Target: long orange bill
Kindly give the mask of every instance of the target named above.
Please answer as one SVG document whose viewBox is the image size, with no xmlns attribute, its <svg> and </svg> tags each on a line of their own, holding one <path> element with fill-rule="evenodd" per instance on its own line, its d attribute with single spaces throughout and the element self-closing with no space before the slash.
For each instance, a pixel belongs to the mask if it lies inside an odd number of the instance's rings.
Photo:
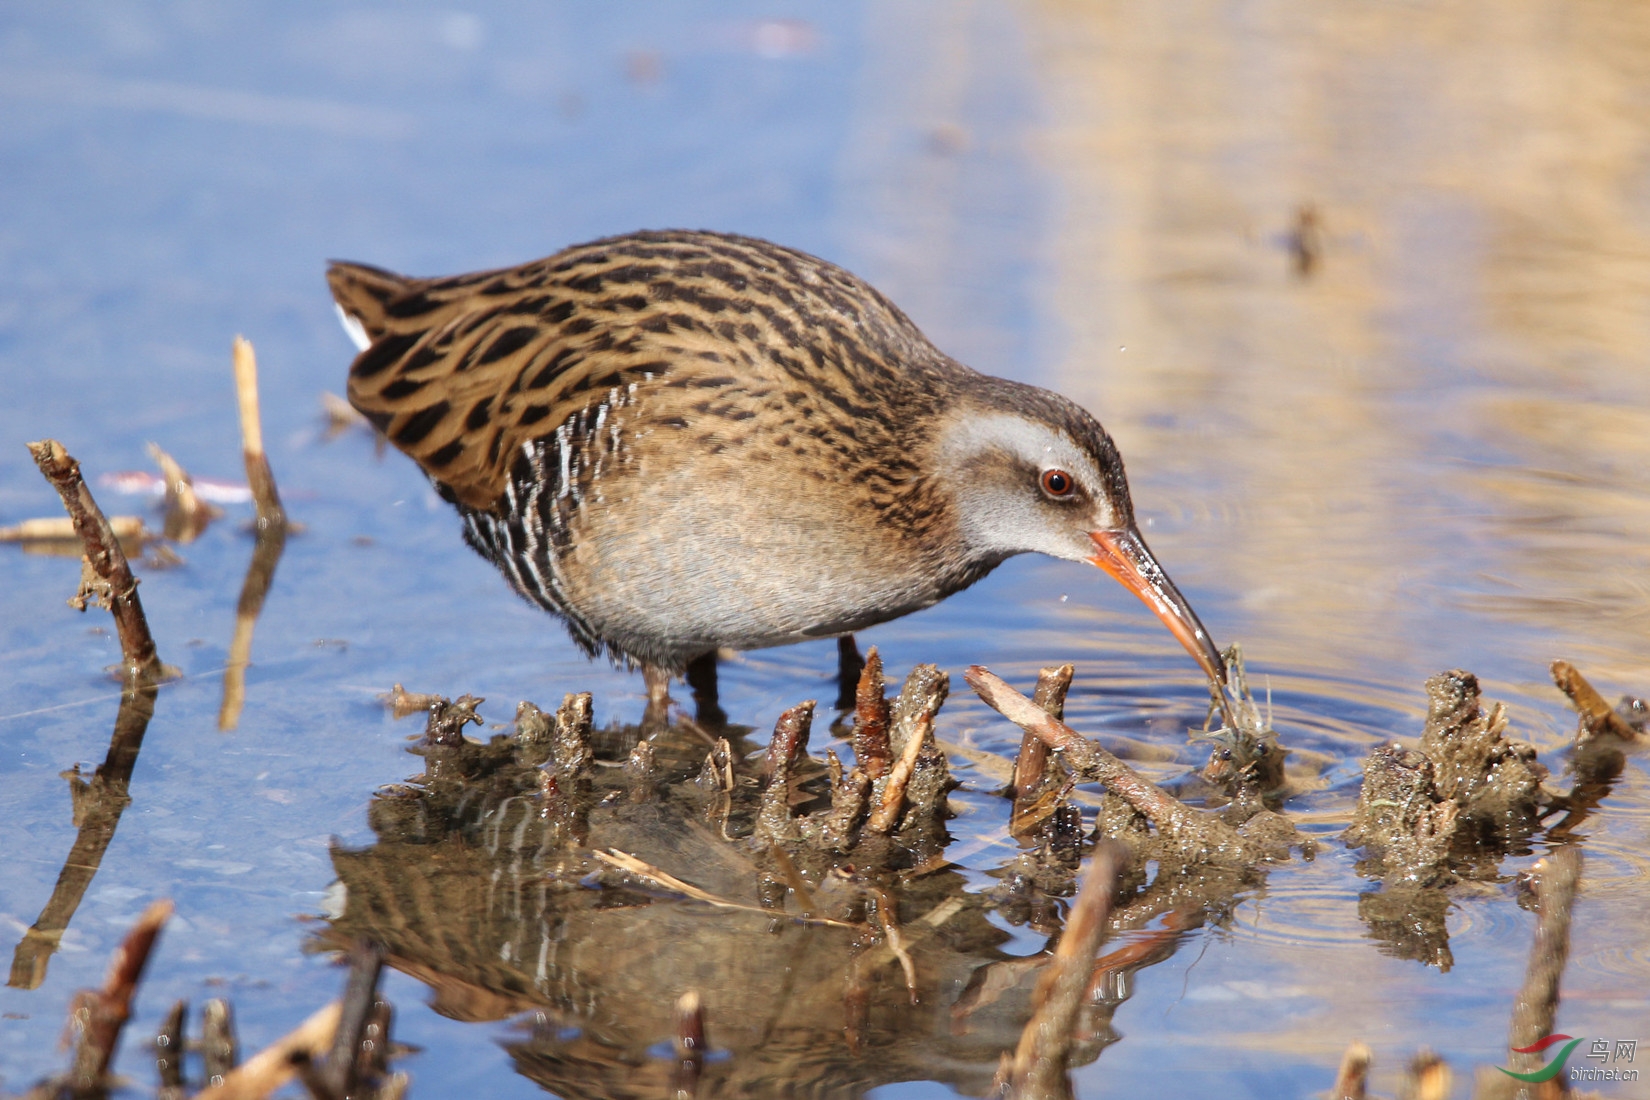
<svg viewBox="0 0 1650 1100">
<path fill-rule="evenodd" d="M 1131 526 L 1123 530 L 1091 532 L 1090 538 L 1097 551 L 1088 561 L 1104 570 L 1142 600 L 1161 620 L 1198 662 L 1210 678 L 1224 688 L 1226 675 L 1223 658 L 1192 608 L 1154 558 L 1138 531 Z"/>
</svg>

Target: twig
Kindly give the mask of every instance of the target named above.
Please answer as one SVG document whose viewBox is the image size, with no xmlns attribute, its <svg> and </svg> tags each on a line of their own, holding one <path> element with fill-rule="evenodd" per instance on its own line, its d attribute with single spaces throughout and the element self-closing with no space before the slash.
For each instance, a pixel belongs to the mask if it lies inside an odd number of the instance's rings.
<svg viewBox="0 0 1650 1100">
<path fill-rule="evenodd" d="M 934 744 L 948 755 L 974 767 L 988 777 L 1012 788 L 1015 763 L 1004 756 L 937 737 Z M 1105 804 L 1103 797 L 1075 788 L 1066 795 L 1067 800 L 1098 808 Z"/>
<path fill-rule="evenodd" d="M 1186 826 L 1192 811 L 1136 773 L 1117 757 L 1056 719 L 984 667 L 975 665 L 966 670 L 965 679 L 987 704 L 1024 730 L 1033 733 L 1054 749 L 1064 753 L 1076 771 L 1102 783 L 1163 830 L 1179 830 Z"/>
<path fill-rule="evenodd" d="M 900 757 L 894 764 L 883 791 L 882 800 L 865 825 L 865 832 L 874 835 L 885 835 L 893 828 L 904 805 L 905 791 L 924 746 L 924 741 L 931 732 L 933 718 L 930 713 L 922 725 L 907 739 Z"/>
<path fill-rule="evenodd" d="M 1010 833 L 1016 837 L 1027 833 L 1053 812 L 1056 801 L 1043 797 L 1046 791 L 1063 786 L 1063 767 L 1055 763 L 1056 775 L 1050 775 L 1049 746 L 1032 732 L 1025 730 L 1016 762 L 1012 786 L 1013 808 L 1011 812 Z M 1041 669 L 1032 702 L 1056 720 L 1063 719 L 1063 704 L 1074 674 L 1074 665 L 1066 664 Z"/>
<path fill-rule="evenodd" d="M 884 932 L 886 947 L 898 960 L 904 975 L 910 1004 L 914 1006 L 918 1003 L 917 983 L 914 963 L 905 944 L 897 918 L 897 904 L 888 891 L 879 889 L 876 893 L 877 901 L 875 912 Z"/>
<path fill-rule="evenodd" d="M 408 693 L 399 682 L 393 685 L 391 691 L 376 697 L 390 710 L 393 719 L 398 720 L 415 713 L 427 712 L 438 703 L 447 703 L 446 699 L 439 695 L 424 693 Z M 518 725 L 521 720 L 524 707 L 532 707 L 528 714 L 536 714 L 542 719 L 542 713 L 530 703 L 524 702 L 518 706 Z M 545 725 L 546 739 L 548 738 L 548 725 Z"/>
<path fill-rule="evenodd" d="M 769 853 L 787 886 L 795 894 L 801 915 L 805 917 L 812 917 L 818 910 L 812 891 L 791 858 L 781 846 L 775 844 L 770 846 Z"/>
<path fill-rule="evenodd" d="M 1106 929 L 1116 877 L 1127 858 L 1116 843 L 1104 842 L 1097 848 L 1054 955 L 1039 983 L 1033 999 L 1036 1009 L 1024 1029 L 1008 1070 L 1007 1095 L 1018 1100 L 1049 1100 L 1071 1097 L 1071 1088 L 1066 1071 L 1076 1020 L 1085 1001 L 1098 951 Z"/>
<path fill-rule="evenodd" d="M 86 566 L 80 591 L 71 603 L 84 610 L 85 596 L 95 596 L 110 607 L 119 634 L 127 677 L 160 677 L 163 673 L 137 591 L 137 583 L 117 538 L 82 478 L 78 462 L 55 440 L 49 439 L 27 445 L 43 475 L 57 490 L 84 545 Z"/>
<path fill-rule="evenodd" d="M 103 1085 L 122 1030 L 130 1015 L 132 1002 L 150 954 L 161 930 L 173 911 L 173 903 L 163 900 L 151 904 L 138 919 L 112 957 L 110 969 L 102 989 L 95 991 L 85 991 L 76 996 L 70 1022 L 77 1033 L 69 1081 L 72 1089 L 81 1092 L 98 1089 Z"/>
<path fill-rule="evenodd" d="M 717 896 L 690 884 L 634 856 L 616 849 L 610 849 L 605 852 L 597 850 L 591 853 L 599 860 L 634 876 L 653 882 L 667 890 L 717 907 L 756 913 L 770 917 L 775 915 L 772 911 L 753 905 L 741 903 Z M 858 929 L 860 925 L 818 916 L 799 916 L 790 918 L 804 924 Z"/>
<path fill-rule="evenodd" d="M 1581 716 L 1575 744 L 1580 748 L 1602 735 L 1607 734 L 1626 742 L 1640 741 L 1640 733 L 1615 711 L 1571 663 L 1556 659 L 1549 668 L 1555 683 L 1569 699 Z"/>
<path fill-rule="evenodd" d="M 194 491 L 192 478 L 175 459 L 151 441 L 148 445 L 149 453 L 161 470 L 165 487 L 165 500 L 166 514 L 163 531 L 166 537 L 182 543 L 190 543 L 203 532 L 213 519 L 223 516 L 222 509 L 200 500 Z"/>
<path fill-rule="evenodd" d="M 889 705 L 885 697 L 882 660 L 876 647 L 871 647 L 865 658 L 857 689 L 853 743 L 856 762 L 868 778 L 875 781 L 887 773 L 892 755 L 889 742 Z"/>
<path fill-rule="evenodd" d="M 78 538 L 73 518 L 53 516 L 23 520 L 17 524 L 0 528 L 0 542 L 55 542 Z M 145 527 L 141 516 L 117 515 L 105 518 L 116 539 L 122 542 L 144 542 L 152 537 Z"/>
<path fill-rule="evenodd" d="M 245 463 L 256 510 L 256 526 L 261 531 L 286 525 L 286 518 L 263 445 L 255 353 L 252 344 L 241 335 L 234 339 L 232 356 L 240 415 Z"/>
<path fill-rule="evenodd" d="M 798 831 L 790 808 L 792 770 L 799 759 L 807 756 L 806 749 L 816 702 L 808 700 L 784 711 L 777 719 L 764 761 L 763 772 L 766 783 L 761 799 L 753 834 L 759 842 L 773 843 L 795 839 Z"/>
<path fill-rule="evenodd" d="M 335 1002 L 315 1012 L 297 1028 L 226 1075 L 221 1083 L 199 1092 L 194 1100 L 262 1100 L 295 1077 L 294 1056 L 309 1059 L 318 1058 L 329 1049 L 338 1026 L 341 1011 L 339 1003 Z"/>
</svg>

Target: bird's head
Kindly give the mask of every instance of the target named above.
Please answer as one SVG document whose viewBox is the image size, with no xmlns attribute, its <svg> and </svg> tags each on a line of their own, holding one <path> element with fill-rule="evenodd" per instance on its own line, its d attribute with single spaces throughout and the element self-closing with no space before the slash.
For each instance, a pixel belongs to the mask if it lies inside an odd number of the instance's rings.
<svg viewBox="0 0 1650 1100">
<path fill-rule="evenodd" d="M 1094 417 L 1068 399 L 1044 390 L 998 379 L 983 379 L 987 384 L 952 412 L 935 440 L 937 476 L 953 503 L 960 536 L 973 553 L 997 559 L 1031 551 L 1099 566 L 1142 600 L 1155 613 L 1216 683 L 1225 684 L 1225 669 L 1219 651 L 1191 607 L 1150 552 L 1136 525 L 1122 460 L 1111 438 Z"/>
</svg>

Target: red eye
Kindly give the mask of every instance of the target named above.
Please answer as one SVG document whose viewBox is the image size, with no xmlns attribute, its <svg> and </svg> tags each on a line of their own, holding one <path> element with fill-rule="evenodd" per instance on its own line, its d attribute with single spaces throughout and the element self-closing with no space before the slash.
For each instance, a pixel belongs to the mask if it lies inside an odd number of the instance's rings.
<svg viewBox="0 0 1650 1100">
<path fill-rule="evenodd" d="M 1040 479 L 1042 490 L 1051 497 L 1062 498 L 1070 495 L 1075 487 L 1074 479 L 1064 470 L 1054 468 L 1043 472 Z"/>
</svg>

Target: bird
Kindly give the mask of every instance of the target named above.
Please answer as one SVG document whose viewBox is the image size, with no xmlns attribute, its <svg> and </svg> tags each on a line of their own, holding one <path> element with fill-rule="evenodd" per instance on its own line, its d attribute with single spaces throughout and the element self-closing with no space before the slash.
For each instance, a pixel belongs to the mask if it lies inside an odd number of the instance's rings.
<svg viewBox="0 0 1650 1100">
<path fill-rule="evenodd" d="M 1101 567 L 1153 610 L 1217 686 L 1225 684 L 1225 663 L 1207 631 L 1139 534 L 1119 449 L 1094 415 L 1059 393 L 974 371 L 942 353 L 896 305 L 863 280 L 826 260 L 761 239 L 707 231 L 665 230 L 606 237 L 518 266 L 447 277 L 412 278 L 366 264 L 332 261 L 326 276 L 341 319 L 360 350 L 349 368 L 347 398 L 458 509 L 467 543 L 499 569 L 517 593 L 561 619 L 584 653 L 644 671 L 651 700 L 663 697 L 670 679 L 719 649 L 751 650 L 851 634 L 930 606 L 978 581 L 1009 557 L 1030 552 Z"/>
</svg>

